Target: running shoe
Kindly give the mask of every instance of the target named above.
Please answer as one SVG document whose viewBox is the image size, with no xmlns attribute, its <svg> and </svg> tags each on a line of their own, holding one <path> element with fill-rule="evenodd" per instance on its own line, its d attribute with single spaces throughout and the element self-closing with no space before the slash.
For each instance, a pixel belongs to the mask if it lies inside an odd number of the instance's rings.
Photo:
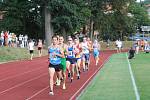
<svg viewBox="0 0 150 100">
<path fill-rule="evenodd" d="M 64 83 L 63 85 L 63 89 L 66 89 L 66 85 Z"/>
<path fill-rule="evenodd" d="M 71 78 L 71 84 L 73 82 L 73 78 Z"/>
<path fill-rule="evenodd" d="M 77 76 L 77 80 L 81 79 L 80 78 L 80 76 Z"/>
<path fill-rule="evenodd" d="M 68 78 L 72 77 L 71 76 L 71 73 L 68 73 Z"/>
<path fill-rule="evenodd" d="M 57 80 L 56 85 L 59 86 L 60 86 L 61 81 L 59 80 Z"/>
<path fill-rule="evenodd" d="M 51 91 L 50 90 L 49 95 L 54 95 L 53 91 Z"/>
</svg>

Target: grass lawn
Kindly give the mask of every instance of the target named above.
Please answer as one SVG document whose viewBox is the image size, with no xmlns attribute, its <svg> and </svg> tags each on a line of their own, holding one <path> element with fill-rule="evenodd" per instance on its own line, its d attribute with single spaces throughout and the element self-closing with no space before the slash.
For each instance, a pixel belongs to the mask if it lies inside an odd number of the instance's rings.
<svg viewBox="0 0 150 100">
<path fill-rule="evenodd" d="M 4 62 L 13 60 L 17 60 L 28 59 L 30 58 L 29 51 L 28 52 L 27 48 L 19 48 L 5 47 L 0 47 L 0 62 Z M 34 57 L 38 57 L 38 51 L 37 48 L 34 52 Z M 46 55 L 47 54 L 47 50 L 43 50 L 43 55 Z"/>
<path fill-rule="evenodd" d="M 86 89 L 84 92 L 82 92 L 78 99 L 81 100 L 136 100 L 135 95 L 132 83 L 131 78 L 129 71 L 128 64 L 126 56 L 126 53 L 121 53 L 123 54 L 115 54 L 110 58 L 109 62 L 105 64 L 103 68 L 101 70 Z"/>
<path fill-rule="evenodd" d="M 142 100 L 150 100 L 150 52 L 149 54 L 143 53 L 145 52 L 140 52 L 140 54 L 136 55 L 135 59 L 130 60 L 130 61 L 132 68 L 135 78 L 136 82 L 139 92 L 141 99 Z"/>
</svg>

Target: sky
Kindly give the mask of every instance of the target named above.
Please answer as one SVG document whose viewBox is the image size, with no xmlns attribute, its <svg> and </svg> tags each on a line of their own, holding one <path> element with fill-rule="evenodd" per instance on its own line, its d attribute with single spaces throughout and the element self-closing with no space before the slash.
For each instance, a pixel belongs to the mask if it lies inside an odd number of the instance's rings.
<svg viewBox="0 0 150 100">
<path fill-rule="evenodd" d="M 139 0 L 138 0 L 136 1 L 139 2 L 141 1 Z M 145 0 L 141 0 L 142 1 L 143 1 Z"/>
</svg>

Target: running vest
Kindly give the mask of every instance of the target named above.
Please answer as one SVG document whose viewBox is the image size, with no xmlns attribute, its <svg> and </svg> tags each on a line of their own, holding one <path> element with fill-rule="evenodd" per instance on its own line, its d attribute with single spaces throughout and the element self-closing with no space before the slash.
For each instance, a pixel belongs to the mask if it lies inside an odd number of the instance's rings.
<svg viewBox="0 0 150 100">
<path fill-rule="evenodd" d="M 89 54 L 89 52 L 88 43 L 86 42 L 87 43 L 82 43 L 82 50 L 83 54 Z"/>
<path fill-rule="evenodd" d="M 75 55 L 73 46 L 69 47 L 68 48 L 68 53 L 67 58 L 75 58 Z"/>
<path fill-rule="evenodd" d="M 93 50 L 94 52 L 98 52 L 98 44 L 93 44 Z"/>
<path fill-rule="evenodd" d="M 61 62 L 61 58 L 59 56 L 53 55 L 53 53 L 60 54 L 61 54 L 60 51 L 60 49 L 59 48 L 55 48 L 51 47 L 49 50 L 49 55 L 50 55 L 49 59 L 50 57 L 49 61 L 51 64 L 56 65 L 60 64 Z"/>
<path fill-rule="evenodd" d="M 81 53 L 80 55 L 81 49 L 79 46 L 79 44 L 77 45 L 76 46 L 77 51 L 76 58 L 81 58 Z"/>
</svg>

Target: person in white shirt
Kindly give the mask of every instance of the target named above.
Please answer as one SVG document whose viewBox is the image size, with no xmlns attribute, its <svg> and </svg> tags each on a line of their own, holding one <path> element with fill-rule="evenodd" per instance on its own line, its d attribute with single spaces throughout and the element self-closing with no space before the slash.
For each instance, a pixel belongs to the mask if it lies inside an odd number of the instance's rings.
<svg viewBox="0 0 150 100">
<path fill-rule="evenodd" d="M 117 52 L 119 52 L 120 54 L 122 46 L 122 41 L 119 40 L 117 44 Z"/>
<path fill-rule="evenodd" d="M 27 47 L 28 43 L 27 45 L 28 41 L 27 43 L 28 39 L 28 36 L 26 34 L 24 37 L 24 43 L 25 41 L 24 46 Z"/>
<path fill-rule="evenodd" d="M 30 40 L 29 43 L 28 47 L 30 54 L 30 60 L 34 59 L 33 58 L 34 48 L 34 44 L 33 40 Z"/>
<path fill-rule="evenodd" d="M 2 30 L 0 37 L 1 42 L 1 46 L 4 46 L 4 32 Z"/>
</svg>

